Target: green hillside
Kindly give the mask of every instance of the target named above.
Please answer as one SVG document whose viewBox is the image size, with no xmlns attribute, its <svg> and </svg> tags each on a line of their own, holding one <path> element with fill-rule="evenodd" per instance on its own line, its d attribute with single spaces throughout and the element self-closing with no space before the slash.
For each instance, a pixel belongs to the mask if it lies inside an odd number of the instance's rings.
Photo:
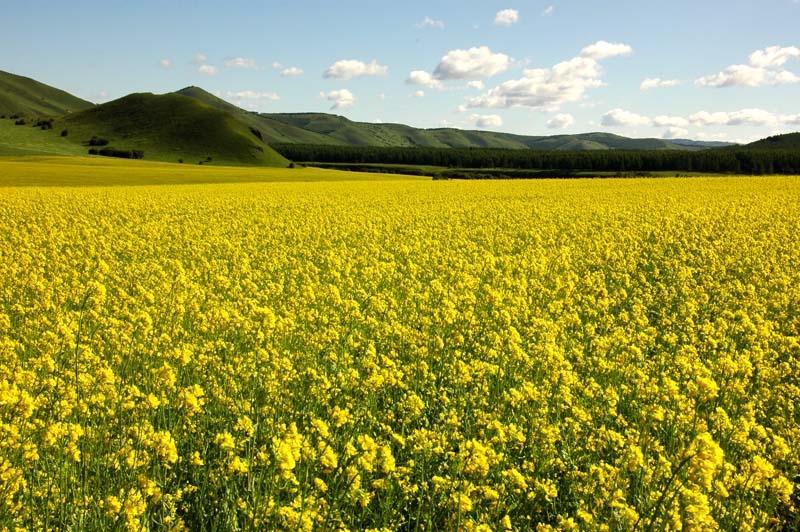
<svg viewBox="0 0 800 532">
<path fill-rule="evenodd" d="M 60 136 L 60 130 L 43 130 L 38 127 L 33 127 L 30 120 L 24 125 L 15 125 L 16 119 L 0 119 L 0 156 L 47 155 L 86 155 L 87 149 L 72 142 L 67 138 Z"/>
<path fill-rule="evenodd" d="M 0 70 L 0 115 L 19 115 L 31 117 L 53 117 L 90 108 L 94 105 L 63 91 L 31 79 L 6 72 Z"/>
<path fill-rule="evenodd" d="M 266 118 L 292 126 L 297 129 L 314 132 L 323 138 L 319 141 L 311 141 L 294 138 L 269 140 L 274 143 L 327 144 L 341 144 L 355 146 L 457 148 L 491 148 L 557 150 L 593 150 L 622 149 L 635 150 L 704 149 L 698 145 L 681 145 L 660 139 L 632 139 L 608 133 L 591 133 L 574 135 L 530 136 L 496 132 L 447 128 L 426 129 L 414 128 L 403 124 L 354 122 L 344 117 L 323 113 L 277 113 L 259 115 Z M 287 136 L 291 137 L 291 132 L 287 132 Z"/>
<path fill-rule="evenodd" d="M 175 93 L 195 99 L 209 106 L 232 114 L 240 121 L 258 130 L 262 135 L 263 140 L 268 143 L 275 143 L 292 142 L 314 144 L 335 144 L 336 142 L 320 134 L 272 119 L 267 115 L 262 115 L 244 110 L 198 87 L 192 86 L 180 90 Z"/>
<path fill-rule="evenodd" d="M 210 106 L 195 99 L 178 94 L 155 95 L 148 93 L 137 93 L 58 120 L 54 129 L 68 129 L 70 141 L 86 144 L 92 137 L 107 139 L 112 148 L 127 150 L 144 150 L 144 159 L 173 162 L 199 163 L 269 166 L 287 166 L 288 161 L 263 142 L 254 131 L 233 114 Z"/>
<path fill-rule="evenodd" d="M 764 139 L 745 145 L 744 148 L 751 149 L 790 150 L 795 150 L 800 149 L 800 132 L 779 135 L 768 137 Z"/>
</svg>

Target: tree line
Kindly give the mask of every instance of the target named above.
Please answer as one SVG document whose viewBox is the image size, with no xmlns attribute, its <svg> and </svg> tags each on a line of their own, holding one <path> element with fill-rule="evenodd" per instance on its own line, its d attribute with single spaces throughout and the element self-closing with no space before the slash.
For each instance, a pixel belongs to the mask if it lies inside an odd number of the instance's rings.
<svg viewBox="0 0 800 532">
<path fill-rule="evenodd" d="M 483 148 L 464 148 L 384 147 L 295 144 L 272 144 L 273 148 L 286 158 L 296 162 L 426 165 L 454 168 L 506 168 L 510 169 L 633 172 L 668 171 L 747 174 L 800 174 L 800 150 L 729 148 L 710 149 L 697 151 L 677 150 L 632 151 L 626 150 L 565 151 Z"/>
</svg>

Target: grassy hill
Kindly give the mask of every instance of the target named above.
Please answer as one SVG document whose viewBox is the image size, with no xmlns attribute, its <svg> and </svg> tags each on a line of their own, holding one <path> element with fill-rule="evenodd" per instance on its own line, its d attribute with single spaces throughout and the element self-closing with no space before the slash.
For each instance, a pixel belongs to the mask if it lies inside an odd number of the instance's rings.
<svg viewBox="0 0 800 532">
<path fill-rule="evenodd" d="M 68 129 L 70 141 L 86 144 L 94 136 L 109 140 L 112 148 L 128 150 L 143 150 L 145 159 L 170 162 L 205 163 L 235 165 L 286 166 L 290 163 L 270 147 L 249 127 L 232 113 L 208 105 L 196 99 L 179 94 L 154 95 L 147 93 L 138 93 L 62 118 L 56 122 L 55 129 Z"/>
<path fill-rule="evenodd" d="M 292 142 L 310 144 L 327 144 L 336 143 L 322 135 L 270 118 L 270 116 L 244 110 L 198 87 L 190 86 L 174 93 L 192 98 L 208 106 L 230 113 L 243 123 L 260 131 L 265 142 L 272 143 Z"/>
<path fill-rule="evenodd" d="M 800 149 L 800 132 L 786 134 L 773 136 L 745 145 L 744 148 L 751 149 L 786 150 L 795 150 Z"/>
<path fill-rule="evenodd" d="M 44 84 L 30 78 L 20 76 L 6 72 L 0 70 L 0 115 L 21 115 L 31 117 L 53 117 L 90 108 L 95 104 L 78 98 L 66 92 Z"/>
</svg>

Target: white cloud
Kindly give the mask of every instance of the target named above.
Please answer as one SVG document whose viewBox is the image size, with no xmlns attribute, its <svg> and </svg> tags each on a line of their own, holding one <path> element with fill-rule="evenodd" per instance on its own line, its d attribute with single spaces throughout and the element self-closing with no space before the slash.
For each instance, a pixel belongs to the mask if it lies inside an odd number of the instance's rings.
<svg viewBox="0 0 800 532">
<path fill-rule="evenodd" d="M 780 118 L 781 122 L 782 122 L 788 125 L 800 125 L 800 114 L 797 114 L 793 115 L 782 115 Z"/>
<path fill-rule="evenodd" d="M 283 66 L 283 64 L 279 62 L 276 61 L 272 63 L 271 66 L 274 69 L 281 69 Z"/>
<path fill-rule="evenodd" d="M 170 69 L 174 66 L 172 61 L 168 58 L 163 58 L 159 61 L 159 65 L 163 68 L 166 69 Z"/>
<path fill-rule="evenodd" d="M 480 90 L 484 90 L 485 86 L 484 82 L 479 80 L 475 80 L 467 83 L 467 87 L 470 88 Z"/>
<path fill-rule="evenodd" d="M 679 138 L 686 137 L 688 133 L 687 129 L 679 127 L 670 127 L 663 133 L 662 138 L 667 139 L 675 139 Z"/>
<path fill-rule="evenodd" d="M 257 64 L 254 59 L 240 57 L 236 57 L 226 62 L 224 66 L 231 68 L 239 68 L 246 69 L 259 70 L 260 68 Z"/>
<path fill-rule="evenodd" d="M 581 53 L 581 57 L 599 60 L 619 56 L 630 55 L 633 51 L 632 47 L 623 43 L 612 43 L 602 40 L 601 40 L 582 49 Z"/>
<path fill-rule="evenodd" d="M 433 74 L 434 78 L 439 80 L 484 79 L 505 71 L 510 67 L 510 59 L 507 55 L 500 53 L 494 53 L 486 45 L 465 50 L 461 49 L 452 50 L 442 57 Z"/>
<path fill-rule="evenodd" d="M 409 84 L 422 85 L 430 88 L 437 89 L 443 88 L 442 82 L 434 78 L 429 72 L 418 70 L 416 71 L 412 71 L 406 81 Z"/>
<path fill-rule="evenodd" d="M 558 114 L 549 120 L 548 120 L 546 124 L 548 129 L 564 129 L 568 128 L 573 125 L 575 121 L 572 115 L 568 114 Z"/>
<path fill-rule="evenodd" d="M 556 112 L 562 104 L 581 101 L 588 89 L 602 87 L 601 75 L 602 70 L 598 62 L 589 58 L 577 57 L 570 60 L 559 63 L 550 68 L 542 69 L 525 69 L 523 78 L 507 81 L 479 96 L 469 100 L 468 105 L 472 108 L 483 107 L 492 108 L 526 107 Z"/>
<path fill-rule="evenodd" d="M 651 120 L 644 116 L 618 108 L 615 108 L 603 115 L 601 121 L 601 125 L 612 127 L 626 127 L 645 126 L 651 124 Z"/>
<path fill-rule="evenodd" d="M 341 60 L 330 65 L 323 75 L 325 78 L 329 78 L 341 80 L 349 80 L 355 77 L 363 76 L 384 75 L 388 73 L 388 67 L 378 64 L 376 60 L 367 63 L 357 60 Z"/>
<path fill-rule="evenodd" d="M 502 126 L 503 122 L 502 118 L 498 115 L 482 115 L 474 114 L 470 116 L 470 121 L 474 122 L 474 125 L 480 128 L 494 128 Z"/>
<path fill-rule="evenodd" d="M 260 92 L 249 90 L 234 92 L 229 91 L 225 94 L 229 97 L 237 99 L 262 100 L 270 100 L 275 101 L 280 100 L 280 96 L 276 93 L 272 92 Z"/>
<path fill-rule="evenodd" d="M 424 91 L 420 90 L 413 92 L 410 96 L 414 98 L 420 98 L 424 97 L 425 94 Z"/>
<path fill-rule="evenodd" d="M 685 118 L 677 116 L 672 116 L 660 115 L 653 118 L 653 125 L 659 127 L 673 127 L 684 128 L 689 125 L 689 121 Z"/>
<path fill-rule="evenodd" d="M 659 78 L 647 78 L 641 82 L 640 87 L 641 90 L 647 90 L 655 88 L 670 87 L 674 87 L 680 85 L 681 81 L 676 79 L 666 80 Z"/>
<path fill-rule="evenodd" d="M 283 77 L 297 76 L 301 75 L 305 72 L 302 68 L 296 67 L 290 67 L 281 71 L 280 74 Z"/>
<path fill-rule="evenodd" d="M 321 97 L 333 102 L 333 104 L 330 109 L 341 109 L 351 107 L 355 104 L 356 99 L 352 92 L 347 89 L 342 89 L 340 90 L 335 90 L 327 93 L 323 92 L 319 93 Z"/>
<path fill-rule="evenodd" d="M 762 50 L 758 50 L 752 53 L 749 57 L 749 62 L 751 66 L 765 68 L 782 66 L 786 63 L 788 59 L 795 57 L 800 57 L 800 48 L 792 46 L 788 47 L 771 46 Z"/>
<path fill-rule="evenodd" d="M 195 56 L 192 60 L 192 62 L 196 64 L 200 64 L 205 63 L 208 59 L 208 58 L 205 54 L 199 53 L 195 55 Z"/>
<path fill-rule="evenodd" d="M 214 76 L 218 74 L 218 69 L 215 67 L 211 65 L 203 64 L 197 68 L 197 72 L 210 76 Z"/>
<path fill-rule="evenodd" d="M 800 83 L 800 76 L 790 71 L 778 69 L 790 59 L 800 57 L 800 48 L 794 47 L 786 47 L 772 46 L 761 50 L 754 51 L 749 57 L 749 64 L 738 64 L 732 65 L 715 74 L 701 77 L 696 80 L 695 84 L 702 87 L 724 88 L 737 86 L 742 87 L 756 87 L 766 85 L 779 85 L 795 83 Z"/>
<path fill-rule="evenodd" d="M 775 125 L 779 122 L 781 118 L 765 110 L 754 108 L 730 112 L 713 112 L 701 111 L 690 116 L 689 120 L 693 125 L 700 126 L 720 125 L 731 126 L 747 125 L 754 126 Z"/>
<path fill-rule="evenodd" d="M 445 26 L 444 22 L 440 20 L 436 20 L 426 15 L 423 20 L 415 25 L 416 27 L 421 29 L 424 28 L 434 28 L 443 29 Z"/>
<path fill-rule="evenodd" d="M 494 21 L 495 25 L 509 26 L 514 24 L 518 22 L 520 18 L 518 10 L 512 9 L 505 9 L 496 13 Z"/>
<path fill-rule="evenodd" d="M 548 16 L 552 15 L 555 11 L 555 7 L 554 5 L 550 5 L 544 9 L 542 13 L 543 16 Z"/>
</svg>

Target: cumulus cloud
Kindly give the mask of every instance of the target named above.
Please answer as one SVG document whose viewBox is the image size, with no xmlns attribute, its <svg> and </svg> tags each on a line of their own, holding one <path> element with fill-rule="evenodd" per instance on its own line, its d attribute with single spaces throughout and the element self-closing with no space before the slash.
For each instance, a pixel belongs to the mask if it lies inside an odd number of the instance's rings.
<svg viewBox="0 0 800 532">
<path fill-rule="evenodd" d="M 663 133 L 662 138 L 667 139 L 675 139 L 687 136 L 688 130 L 684 128 L 678 127 L 670 127 Z"/>
<path fill-rule="evenodd" d="M 285 77 L 298 76 L 304 73 L 304 69 L 297 67 L 288 67 L 280 72 L 281 77 Z"/>
<path fill-rule="evenodd" d="M 502 118 L 498 115 L 484 115 L 474 114 L 470 116 L 470 121 L 472 121 L 476 127 L 483 128 L 494 128 L 502 126 L 503 122 Z"/>
<path fill-rule="evenodd" d="M 578 57 L 557 64 L 548 69 L 525 69 L 523 78 L 505 82 L 483 94 L 468 101 L 468 106 L 472 108 L 482 107 L 493 108 L 525 107 L 555 111 L 563 104 L 581 100 L 587 90 L 602 86 L 600 64 L 592 59 Z"/>
<path fill-rule="evenodd" d="M 484 90 L 485 86 L 484 82 L 479 80 L 475 80 L 467 83 L 467 87 L 470 88 L 480 90 Z"/>
<path fill-rule="evenodd" d="M 197 68 L 197 72 L 210 76 L 214 76 L 218 74 L 218 69 L 214 66 L 206 64 L 202 64 Z"/>
<path fill-rule="evenodd" d="M 424 97 L 425 93 L 421 90 L 416 90 L 418 91 L 413 92 L 410 96 L 414 98 L 420 98 Z"/>
<path fill-rule="evenodd" d="M 224 66 L 231 68 L 239 68 L 246 69 L 259 70 L 260 68 L 254 59 L 247 58 L 241 57 L 236 57 L 226 62 Z"/>
<path fill-rule="evenodd" d="M 469 100 L 467 106 L 473 108 L 493 108 L 526 107 L 548 111 L 557 111 L 562 104 L 581 101 L 588 90 L 603 86 L 600 60 L 618 55 L 624 55 L 632 51 L 630 46 L 623 44 L 613 44 L 601 41 L 582 49 L 580 56 L 559 63 L 549 68 L 524 69 L 522 78 L 507 81 L 479 96 Z"/>
<path fill-rule="evenodd" d="M 496 13 L 494 21 L 495 25 L 508 26 L 512 25 L 518 22 L 520 18 L 518 10 L 512 9 L 505 9 Z"/>
<path fill-rule="evenodd" d="M 685 118 L 677 116 L 672 116 L 660 115 L 653 118 L 653 125 L 660 127 L 673 127 L 684 128 L 689 125 L 689 121 Z"/>
<path fill-rule="evenodd" d="M 616 127 L 626 127 L 645 126 L 651 124 L 651 120 L 644 116 L 618 108 L 611 110 L 602 116 L 601 123 L 603 126 Z"/>
<path fill-rule="evenodd" d="M 445 25 L 443 21 L 434 19 L 426 15 L 423 20 L 416 24 L 416 27 L 420 29 L 425 28 L 432 28 L 443 29 Z"/>
<path fill-rule="evenodd" d="M 564 129 L 568 128 L 573 125 L 575 121 L 572 115 L 568 114 L 558 114 L 546 122 L 547 128 L 552 129 Z"/>
<path fill-rule="evenodd" d="M 766 110 L 755 108 L 750 108 L 732 112 L 714 112 L 700 111 L 688 117 L 692 125 L 701 126 L 719 125 L 732 126 L 746 125 L 753 126 L 775 125 L 779 123 L 782 118 Z"/>
<path fill-rule="evenodd" d="M 323 75 L 325 78 L 329 78 L 341 80 L 349 80 L 356 77 L 365 76 L 385 75 L 388 71 L 388 67 L 381 65 L 375 60 L 369 63 L 365 63 L 359 60 L 341 60 L 334 63 L 327 68 Z"/>
<path fill-rule="evenodd" d="M 205 63 L 208 59 L 208 58 L 205 54 L 199 53 L 197 54 L 196 54 L 192 60 L 192 62 L 196 64 L 200 64 Z"/>
<path fill-rule="evenodd" d="M 554 5 L 550 5 L 544 9 L 542 13 L 543 16 L 548 16 L 552 15 L 555 11 L 555 7 Z"/>
<path fill-rule="evenodd" d="M 162 58 L 159 62 L 160 67 L 164 68 L 165 69 L 170 69 L 174 66 L 172 61 L 168 58 Z"/>
<path fill-rule="evenodd" d="M 582 49 L 580 56 L 586 58 L 598 60 L 619 56 L 630 55 L 633 51 L 632 47 L 623 43 L 612 43 L 602 40 L 601 40 Z"/>
<path fill-rule="evenodd" d="M 271 92 L 260 92 L 249 90 L 235 92 L 229 91 L 226 93 L 228 97 L 237 99 L 260 100 L 269 100 L 276 101 L 280 99 L 280 97 L 277 93 Z"/>
<path fill-rule="evenodd" d="M 766 85 L 779 85 L 795 83 L 800 83 L 800 76 L 791 71 L 780 69 L 789 59 L 800 57 L 800 47 L 786 47 L 772 46 L 764 49 L 755 51 L 749 55 L 749 64 L 738 64 L 732 65 L 717 73 L 701 77 L 696 80 L 695 84 L 702 87 L 722 88 L 729 87 L 756 87 Z"/>
<path fill-rule="evenodd" d="M 673 87 L 680 85 L 681 81 L 676 79 L 666 80 L 659 78 L 647 78 L 641 82 L 640 87 L 641 90 L 647 90 L 656 88 Z"/>
<path fill-rule="evenodd" d="M 283 64 L 279 62 L 276 61 L 272 63 L 271 66 L 274 69 L 281 69 L 283 66 Z"/>
<path fill-rule="evenodd" d="M 443 88 L 442 82 L 434 78 L 432 74 L 421 70 L 411 71 L 405 83 L 411 84 L 420 85 L 435 89 L 439 89 Z"/>
<path fill-rule="evenodd" d="M 480 46 L 467 49 L 458 49 L 449 51 L 441 60 L 434 71 L 433 77 L 439 80 L 484 79 L 505 71 L 510 67 L 510 59 L 506 54 L 492 52 L 488 46 Z"/>
<path fill-rule="evenodd" d="M 327 93 L 323 92 L 320 92 L 320 97 L 324 98 L 331 102 L 332 102 L 331 110 L 336 109 L 340 109 L 352 107 L 356 100 L 355 95 L 347 89 L 342 89 L 336 90 Z"/>
<path fill-rule="evenodd" d="M 772 126 L 770 127 L 800 125 L 800 114 L 786 115 L 776 114 L 766 110 L 757 108 L 750 108 L 727 112 L 723 111 L 712 112 L 706 111 L 700 111 L 686 117 L 663 115 L 659 115 L 652 119 L 629 111 L 617 108 L 608 112 L 602 117 L 601 124 L 605 126 L 618 127 L 650 125 L 656 127 L 666 127 L 668 132 L 681 130 L 680 136 L 685 135 L 687 127 L 732 126 Z M 698 137 L 702 136 L 698 132 Z"/>
<path fill-rule="evenodd" d="M 800 57 L 800 48 L 792 46 L 788 47 L 771 46 L 762 50 L 758 50 L 752 53 L 749 57 L 749 62 L 751 66 L 765 68 L 782 66 L 791 58 Z"/>
</svg>

